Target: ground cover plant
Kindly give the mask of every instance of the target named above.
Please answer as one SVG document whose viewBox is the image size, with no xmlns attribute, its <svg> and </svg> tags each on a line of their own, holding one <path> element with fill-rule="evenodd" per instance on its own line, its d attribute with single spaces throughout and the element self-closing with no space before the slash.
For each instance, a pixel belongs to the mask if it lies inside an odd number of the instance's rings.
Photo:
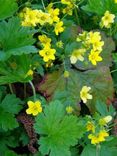
<svg viewBox="0 0 117 156">
<path fill-rule="evenodd" d="M 117 0 L 0 0 L 0 156 L 105 156 L 115 156 L 117 153 Z"/>
</svg>

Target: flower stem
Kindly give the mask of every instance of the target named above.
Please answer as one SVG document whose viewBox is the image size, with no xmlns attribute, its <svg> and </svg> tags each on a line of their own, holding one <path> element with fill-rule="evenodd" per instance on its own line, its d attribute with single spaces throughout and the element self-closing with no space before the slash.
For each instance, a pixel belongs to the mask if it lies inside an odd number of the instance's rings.
<svg viewBox="0 0 117 156">
<path fill-rule="evenodd" d="M 117 72 L 117 69 L 113 70 L 112 69 L 111 73 Z"/>
<path fill-rule="evenodd" d="M 9 84 L 9 87 L 11 94 L 14 94 L 12 86 L 12 84 Z"/>
<path fill-rule="evenodd" d="M 96 145 L 96 156 L 97 156 L 101 155 L 99 154 L 100 150 L 100 145 L 98 145 L 100 144 Z"/>
<path fill-rule="evenodd" d="M 77 23 L 79 26 L 80 24 L 80 23 L 77 10 L 79 9 L 75 7 L 74 12 L 76 17 Z"/>
<path fill-rule="evenodd" d="M 33 92 L 34 100 L 35 102 L 36 100 L 36 93 L 34 85 L 31 80 L 30 82 L 29 80 L 29 83 L 31 86 Z"/>
<path fill-rule="evenodd" d="M 61 2 L 59 0 L 58 2 L 54 2 L 53 5 L 57 4 L 61 4 Z"/>
<path fill-rule="evenodd" d="M 46 10 L 45 5 L 43 0 L 41 0 L 43 7 L 44 10 Z"/>
</svg>

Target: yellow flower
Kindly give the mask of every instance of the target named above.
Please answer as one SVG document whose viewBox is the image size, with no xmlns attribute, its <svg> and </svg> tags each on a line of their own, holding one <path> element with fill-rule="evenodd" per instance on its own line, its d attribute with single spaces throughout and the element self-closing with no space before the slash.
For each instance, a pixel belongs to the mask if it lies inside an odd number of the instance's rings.
<svg viewBox="0 0 117 156">
<path fill-rule="evenodd" d="M 97 65 L 97 61 L 98 62 L 102 61 L 102 57 L 98 55 L 101 53 L 98 51 L 91 50 L 90 54 L 89 55 L 89 62 L 90 60 L 93 65 Z"/>
<path fill-rule="evenodd" d="M 71 114 L 72 113 L 74 109 L 70 106 L 67 106 L 66 108 L 66 112 L 69 114 Z"/>
<path fill-rule="evenodd" d="M 71 0 L 61 0 L 62 5 L 63 4 L 70 5 L 71 4 Z"/>
<path fill-rule="evenodd" d="M 102 142 L 106 140 L 104 139 L 110 135 L 104 130 L 101 130 L 98 134 L 90 134 L 89 133 L 88 138 L 91 139 L 91 144 L 95 144 L 94 145 L 101 143 L 99 142 Z"/>
<path fill-rule="evenodd" d="M 89 38 L 89 33 L 87 31 L 83 31 L 83 32 L 79 34 L 76 40 L 78 42 L 82 42 L 82 43 L 85 48 L 85 49 L 89 49 L 91 45 Z"/>
<path fill-rule="evenodd" d="M 100 32 L 89 32 L 89 42 L 93 44 L 93 43 L 98 42 L 101 40 L 101 36 Z"/>
<path fill-rule="evenodd" d="M 61 41 L 56 42 L 56 46 L 59 48 L 63 48 L 64 43 L 60 40 Z"/>
<path fill-rule="evenodd" d="M 69 77 L 70 73 L 68 71 L 64 71 L 64 77 L 67 78 Z"/>
<path fill-rule="evenodd" d="M 30 8 L 24 8 L 22 12 L 20 13 L 20 17 L 23 19 L 22 24 L 22 26 L 34 26 L 34 28 L 37 24 L 44 25 L 44 24 L 49 22 L 50 20 L 50 14 L 46 13 L 45 13 L 41 10 L 36 10 L 38 9 L 33 10 Z"/>
<path fill-rule="evenodd" d="M 54 30 L 56 35 L 57 35 L 62 32 L 64 31 L 63 22 L 61 21 L 55 24 L 55 29 Z"/>
<path fill-rule="evenodd" d="M 72 15 L 73 14 L 73 10 L 74 6 L 75 5 L 71 4 L 69 5 L 63 9 L 62 13 L 63 11 L 63 15 L 64 14 Z"/>
<path fill-rule="evenodd" d="M 37 18 L 38 12 L 38 10 L 33 10 L 29 8 L 25 8 L 23 11 L 23 14 L 22 15 L 24 19 L 22 22 L 22 26 L 36 26 L 38 22 L 38 16 Z"/>
<path fill-rule="evenodd" d="M 56 50 L 55 49 L 51 49 L 50 46 L 46 45 L 48 46 L 45 46 L 43 50 L 40 50 L 39 54 L 40 54 L 41 57 L 42 55 L 44 62 L 47 62 L 51 60 L 55 60 L 55 55 L 54 57 Z"/>
<path fill-rule="evenodd" d="M 27 73 L 26 76 L 33 76 L 33 72 L 34 74 L 33 70 L 30 69 Z"/>
<path fill-rule="evenodd" d="M 117 3 L 117 0 L 114 0 L 115 3 Z"/>
<path fill-rule="evenodd" d="M 45 13 L 40 10 L 39 10 L 37 15 L 38 19 L 38 23 L 43 26 L 44 24 L 49 23 L 51 18 L 50 19 L 50 14 L 49 13 Z"/>
<path fill-rule="evenodd" d="M 106 125 L 108 123 L 112 120 L 112 116 L 109 115 L 99 120 L 99 124 L 102 126 Z"/>
<path fill-rule="evenodd" d="M 106 11 L 104 15 L 101 20 L 100 25 L 101 27 L 110 28 L 112 23 L 114 23 L 115 15 L 110 13 L 109 11 Z"/>
<path fill-rule="evenodd" d="M 49 24 L 53 24 L 55 22 L 59 22 L 59 20 L 60 20 L 58 16 L 59 16 L 59 12 L 60 12 L 58 8 L 54 9 L 52 8 L 48 10 L 48 12 L 50 15 L 50 17 Z"/>
<path fill-rule="evenodd" d="M 110 135 L 104 130 L 101 130 L 98 135 L 98 138 L 99 142 L 102 142 L 106 140 L 104 139 Z"/>
<path fill-rule="evenodd" d="M 53 5 L 53 3 L 48 3 L 50 4 L 46 7 L 47 11 L 51 9 L 52 9 Z"/>
<path fill-rule="evenodd" d="M 84 61 L 84 57 L 83 56 L 86 51 L 87 50 L 83 48 L 81 49 L 75 49 L 72 54 L 70 58 L 71 63 L 74 64 L 78 61 L 76 60 Z"/>
<path fill-rule="evenodd" d="M 102 41 L 98 41 L 94 43 L 93 44 L 93 50 L 96 51 L 100 51 L 101 53 L 102 49 L 102 46 L 103 48 L 104 42 Z"/>
<path fill-rule="evenodd" d="M 98 51 L 97 50 L 101 52 L 102 51 L 102 47 L 104 44 L 103 40 L 102 42 L 101 40 L 101 36 L 100 32 L 91 32 L 87 35 L 89 35 L 89 43 L 92 44 L 93 48 L 94 51 Z"/>
<path fill-rule="evenodd" d="M 63 4 L 70 5 L 75 3 L 77 1 L 75 0 L 61 0 L 62 5 Z"/>
<path fill-rule="evenodd" d="M 89 134 L 88 137 L 88 139 L 91 139 L 91 144 L 95 144 L 94 145 L 99 143 L 98 137 L 92 134 Z"/>
<path fill-rule="evenodd" d="M 109 123 L 112 119 L 112 116 L 108 115 L 109 116 L 104 117 L 104 120 L 107 122 L 105 123 Z"/>
<path fill-rule="evenodd" d="M 28 103 L 27 103 L 29 108 L 27 109 L 26 110 L 27 115 L 28 114 L 33 114 L 31 115 L 35 116 L 42 112 L 42 108 L 41 103 L 40 101 L 32 102 L 34 101 L 28 101 Z"/>
<path fill-rule="evenodd" d="M 42 45 L 45 46 L 47 45 L 50 46 L 51 40 L 52 39 L 46 36 L 48 35 L 39 35 L 38 38 Z"/>
<path fill-rule="evenodd" d="M 83 86 L 80 92 L 80 98 L 82 99 L 84 103 L 86 103 L 88 99 L 92 99 L 92 95 L 88 93 L 91 89 L 91 87 Z"/>
<path fill-rule="evenodd" d="M 87 31 L 83 31 L 83 32 L 79 34 L 76 40 L 76 41 L 80 42 L 81 41 L 85 41 L 86 40 L 88 36 L 88 32 Z M 88 39 L 89 39 L 89 38 L 88 37 Z"/>
<path fill-rule="evenodd" d="M 95 130 L 95 126 L 93 122 L 88 121 L 86 127 L 87 131 L 92 131 L 94 134 Z"/>
</svg>

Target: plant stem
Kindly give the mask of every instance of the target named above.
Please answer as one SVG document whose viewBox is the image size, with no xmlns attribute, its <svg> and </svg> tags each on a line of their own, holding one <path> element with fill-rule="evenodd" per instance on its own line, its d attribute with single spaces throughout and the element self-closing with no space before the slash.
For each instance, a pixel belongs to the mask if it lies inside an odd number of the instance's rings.
<svg viewBox="0 0 117 156">
<path fill-rule="evenodd" d="M 61 2 L 59 0 L 58 2 L 54 2 L 53 5 L 56 4 L 61 4 Z"/>
<path fill-rule="evenodd" d="M 77 10 L 79 9 L 75 7 L 75 9 L 74 10 L 77 22 L 78 25 L 80 25 L 80 23 Z"/>
<path fill-rule="evenodd" d="M 111 73 L 117 72 L 117 69 L 113 70 L 112 69 Z"/>
<path fill-rule="evenodd" d="M 12 84 L 9 84 L 9 87 L 11 94 L 14 94 L 12 86 Z"/>
<path fill-rule="evenodd" d="M 79 5 L 85 1 L 83 0 L 82 0 L 76 5 Z"/>
<path fill-rule="evenodd" d="M 96 145 L 96 156 L 97 156 L 101 155 L 99 154 L 100 150 L 100 145 Z"/>
<path fill-rule="evenodd" d="M 45 5 L 43 0 L 41 0 L 43 7 L 44 10 L 46 10 Z"/>
<path fill-rule="evenodd" d="M 34 85 L 31 80 L 30 82 L 29 80 L 29 83 L 31 86 L 33 92 L 34 100 L 35 102 L 36 100 L 36 93 Z"/>
</svg>

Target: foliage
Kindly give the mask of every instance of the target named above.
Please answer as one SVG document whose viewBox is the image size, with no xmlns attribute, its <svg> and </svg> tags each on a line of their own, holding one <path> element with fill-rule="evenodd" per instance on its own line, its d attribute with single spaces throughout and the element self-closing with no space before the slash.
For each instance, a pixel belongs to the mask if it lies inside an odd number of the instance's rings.
<svg viewBox="0 0 117 156">
<path fill-rule="evenodd" d="M 16 10 L 17 12 L 18 6 L 16 2 L 16 0 L 9 0 L 11 1 L 7 0 L 0 0 L 0 20 L 4 19 L 13 15 L 14 12 L 15 14 Z M 4 6 L 3 4 L 4 2 Z"/>
<path fill-rule="evenodd" d="M 16 156 L 18 155 L 25 156 L 29 155 L 40 156 L 101 156 L 105 155 L 112 156 L 116 155 L 117 137 L 117 76 L 117 0 L 48 0 L 50 1 L 42 0 L 0 0 L 0 139 L 0 156 Z"/>
<path fill-rule="evenodd" d="M 100 16 L 102 15 L 108 10 L 115 14 L 117 9 L 117 4 L 116 6 L 113 2 L 113 0 L 96 0 L 98 1 L 92 0 L 88 0 L 87 3 L 88 4 L 82 7 L 83 9 L 84 10 L 88 12 L 95 13 Z"/>
<path fill-rule="evenodd" d="M 16 17 L 9 19 L 9 21 L 8 22 L 4 21 L 0 22 L 0 50 L 1 48 L 0 55 L 0 60 L 3 61 L 9 58 L 10 56 L 15 55 L 19 55 L 32 53 L 36 53 L 37 51 L 35 47 L 31 45 L 32 43 L 33 45 L 34 41 L 32 34 L 35 32 L 31 30 L 21 27 L 20 22 L 21 21 L 17 18 Z"/>
<path fill-rule="evenodd" d="M 76 105 L 79 101 L 80 103 L 80 94 L 78 94 L 80 91 L 83 85 L 87 85 L 91 86 L 92 90 L 93 90 L 92 94 L 94 98 L 93 97 L 93 102 L 91 101 L 90 103 L 90 100 L 87 104 L 92 111 L 94 111 L 94 108 L 96 104 L 96 101 L 99 99 L 104 102 L 106 102 L 108 98 L 112 99 L 113 86 L 112 88 L 113 84 L 111 78 L 111 77 L 109 74 L 108 68 L 104 67 L 99 68 L 82 72 L 81 72 L 77 70 L 77 72 L 74 70 L 69 70 L 70 75 L 68 79 L 64 78 L 63 74 L 61 69 L 51 74 L 46 75 L 44 83 L 43 83 L 39 85 L 39 89 L 42 93 L 46 92 L 46 96 L 49 97 L 54 95 L 57 91 L 61 91 L 63 95 L 65 90 L 67 93 L 64 98 L 66 98 L 67 95 L 68 97 L 68 98 L 66 102 L 71 102 Z M 105 91 L 107 85 L 108 89 L 108 92 L 106 89 Z M 102 94 L 103 91 L 103 96 Z M 61 97 L 60 98 L 61 100 Z"/>
<path fill-rule="evenodd" d="M 11 130 L 17 127 L 18 127 L 18 125 L 17 121 L 15 117 L 15 113 L 16 115 L 21 109 L 22 108 L 21 105 L 18 104 L 21 104 L 21 100 L 15 97 L 17 96 L 8 94 L 1 102 L 0 107 L 0 128 L 4 130 L 5 131 Z"/>
<path fill-rule="evenodd" d="M 55 156 L 53 155 L 59 156 L 59 155 L 63 156 L 67 156 L 70 155 L 69 147 L 77 144 L 77 139 L 82 137 L 84 132 L 82 122 L 78 121 L 77 117 L 72 115 L 68 116 L 69 115 L 65 115 L 64 106 L 58 101 L 54 101 L 49 104 L 49 106 L 46 106 L 44 113 L 41 114 L 36 117 L 35 129 L 37 133 L 38 133 L 42 136 L 41 137 L 39 140 L 40 148 L 39 148 L 42 153 L 43 154 L 45 155 L 49 153 L 50 150 L 50 156 Z M 71 130 L 72 128 L 72 132 Z M 43 124 L 44 123 L 46 124 Z"/>
<path fill-rule="evenodd" d="M 99 150 L 100 156 L 103 156 L 105 154 L 108 156 L 114 156 L 116 151 L 117 151 L 116 148 L 108 147 L 107 149 L 107 146 L 101 146 L 101 149 L 99 149 L 100 151 Z M 89 146 L 89 145 L 85 147 L 81 155 L 82 156 L 96 156 L 96 151 L 95 147 L 91 146 Z"/>
</svg>

